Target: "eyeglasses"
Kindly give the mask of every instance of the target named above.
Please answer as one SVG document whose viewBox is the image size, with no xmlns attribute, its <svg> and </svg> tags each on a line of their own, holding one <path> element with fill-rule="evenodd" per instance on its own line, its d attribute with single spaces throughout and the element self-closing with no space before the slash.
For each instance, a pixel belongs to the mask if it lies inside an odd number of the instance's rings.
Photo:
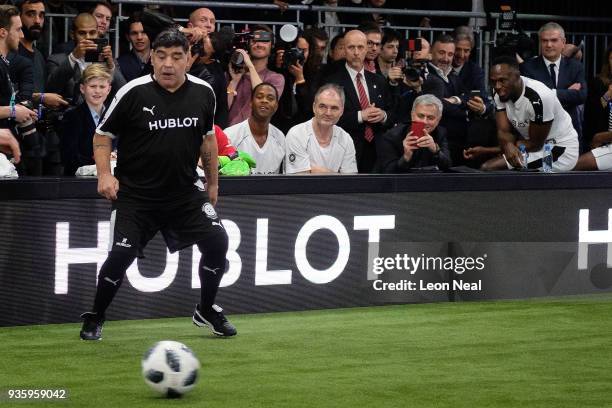
<svg viewBox="0 0 612 408">
<path fill-rule="evenodd" d="M 376 42 L 368 40 L 367 43 L 368 46 L 374 46 L 379 47 L 381 44 L 381 42 Z"/>
</svg>

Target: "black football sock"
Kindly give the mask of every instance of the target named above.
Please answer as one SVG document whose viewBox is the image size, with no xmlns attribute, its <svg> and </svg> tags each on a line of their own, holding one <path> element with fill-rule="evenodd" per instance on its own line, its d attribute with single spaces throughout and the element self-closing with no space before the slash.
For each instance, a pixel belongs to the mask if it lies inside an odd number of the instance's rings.
<svg viewBox="0 0 612 408">
<path fill-rule="evenodd" d="M 135 259 L 134 255 L 118 252 L 110 252 L 108 257 L 102 266 L 98 278 L 98 283 L 94 301 L 93 312 L 97 313 L 99 316 L 104 317 L 106 311 L 120 287 L 127 269 Z"/>
<path fill-rule="evenodd" d="M 210 309 L 214 303 L 221 280 L 226 269 L 226 256 L 228 245 L 227 235 L 223 234 L 216 234 L 214 238 L 198 242 L 198 247 L 202 253 L 199 265 L 199 276 L 201 284 L 201 293 L 200 310 L 204 311 Z"/>
</svg>

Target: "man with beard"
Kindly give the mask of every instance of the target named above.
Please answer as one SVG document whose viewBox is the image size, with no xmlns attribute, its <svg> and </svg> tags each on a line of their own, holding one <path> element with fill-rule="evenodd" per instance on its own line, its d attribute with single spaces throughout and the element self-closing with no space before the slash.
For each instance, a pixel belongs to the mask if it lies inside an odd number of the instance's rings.
<svg viewBox="0 0 612 408">
<path fill-rule="evenodd" d="M 31 126 L 32 122 L 36 120 L 36 113 L 20 104 L 16 104 L 14 99 L 15 91 L 10 77 L 8 63 L 6 59 L 7 52 L 18 49 L 19 40 L 23 35 L 21 29 L 21 22 L 19 16 L 19 11 L 13 6 L 2 5 L 0 8 L 0 128 L 5 129 L 12 128 L 16 125 L 22 127 L 26 125 Z M 22 139 L 27 136 L 21 135 Z M 12 138 L 11 141 L 14 145 Z"/>
<path fill-rule="evenodd" d="M 18 54 L 29 59 L 32 63 L 34 89 L 33 102 L 40 103 L 42 92 L 44 94 L 42 102 L 46 107 L 55 109 L 67 106 L 68 102 L 59 95 L 55 93 L 44 93 L 46 76 L 46 61 L 41 51 L 35 47 L 34 42 L 40 39 L 42 35 L 45 19 L 45 3 L 41 0 L 26 0 L 19 4 L 22 29 L 24 36 L 20 41 Z"/>
<path fill-rule="evenodd" d="M 461 97 L 467 94 L 454 70 L 452 64 L 455 52 L 455 42 L 451 36 L 443 34 L 434 41 L 431 50 L 431 62 L 427 65 L 428 73 L 422 87 L 425 94 L 430 93 L 439 98 L 443 104 L 443 113 L 441 121 L 441 125 L 447 129 L 449 147 L 453 164 L 458 165 L 463 164 L 463 150 L 466 146 L 468 119 L 468 108 L 466 97 Z"/>
<path fill-rule="evenodd" d="M 15 101 L 40 103 L 41 95 L 44 91 L 45 77 L 45 60 L 42 53 L 34 47 L 33 42 L 41 37 L 42 27 L 44 23 L 45 7 L 42 1 L 26 0 L 20 4 L 20 18 L 24 35 L 20 38 L 16 49 L 11 50 L 7 57 L 11 79 L 15 88 L 16 96 Z M 59 154 L 59 141 L 55 134 L 47 139 L 46 132 L 41 134 L 42 128 L 37 133 L 35 128 L 28 130 L 22 129 L 28 136 L 28 142 L 21 138 L 21 148 L 24 159 L 18 167 L 19 174 L 35 176 L 61 174 L 61 164 Z M 51 94 L 43 102 L 46 107 L 57 108 L 68 104 L 59 95 Z"/>
</svg>

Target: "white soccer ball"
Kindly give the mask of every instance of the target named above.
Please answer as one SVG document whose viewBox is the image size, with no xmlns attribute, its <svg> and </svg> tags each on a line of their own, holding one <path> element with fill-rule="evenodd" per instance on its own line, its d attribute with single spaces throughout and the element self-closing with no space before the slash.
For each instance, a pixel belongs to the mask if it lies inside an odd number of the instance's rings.
<svg viewBox="0 0 612 408">
<path fill-rule="evenodd" d="M 145 382 L 155 391 L 167 397 L 179 397 L 188 392 L 194 387 L 197 380 L 200 364 L 194 353 L 185 345 L 179 342 L 173 341 L 160 341 L 151 347 L 145 354 L 142 360 L 142 372 Z"/>
</svg>

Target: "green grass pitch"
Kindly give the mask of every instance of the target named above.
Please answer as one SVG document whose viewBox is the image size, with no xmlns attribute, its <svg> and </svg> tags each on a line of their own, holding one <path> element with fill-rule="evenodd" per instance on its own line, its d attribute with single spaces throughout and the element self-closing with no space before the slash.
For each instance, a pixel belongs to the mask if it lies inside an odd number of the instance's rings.
<svg viewBox="0 0 612 408">
<path fill-rule="evenodd" d="M 215 338 L 210 332 L 191 325 L 190 318 L 106 322 L 102 342 L 84 342 L 78 339 L 79 324 L 70 324 L 0 328 L 0 406 L 149 407 L 300 407 L 604 407 L 612 407 L 612 295 L 537 300 L 424 304 L 286 313 L 229 316 L 240 332 L 232 339 Z M 165 339 L 180 341 L 192 348 L 203 364 L 196 389 L 179 400 L 168 400 L 156 396 L 144 383 L 140 373 L 140 358 L 154 342 Z M 7 389 L 68 389 L 66 401 L 16 401 L 7 399 Z"/>
</svg>

